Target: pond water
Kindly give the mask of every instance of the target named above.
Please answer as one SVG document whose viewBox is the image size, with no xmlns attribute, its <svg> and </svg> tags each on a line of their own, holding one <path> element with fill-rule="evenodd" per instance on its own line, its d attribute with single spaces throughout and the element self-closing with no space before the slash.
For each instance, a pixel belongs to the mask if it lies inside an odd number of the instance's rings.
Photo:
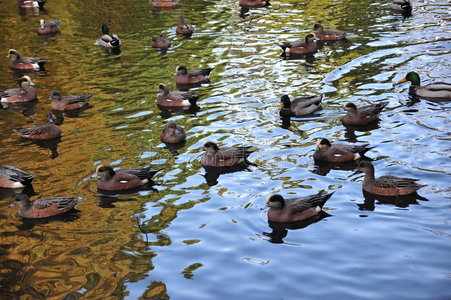
<svg viewBox="0 0 451 300">
<path fill-rule="evenodd" d="M 29 74 L 38 91 L 38 102 L 24 107 L 6 107 L 0 111 L 1 165 L 12 165 L 35 174 L 32 199 L 48 196 L 82 196 L 75 212 L 60 218 L 33 222 L 20 219 L 7 194 L 0 201 L 0 292 L 1 298 L 48 299 L 234 299 L 451 299 L 450 163 L 450 102 L 409 98 L 407 84 L 394 85 L 410 71 L 419 73 L 423 82 L 451 81 L 451 45 L 450 4 L 448 0 L 415 1 L 412 16 L 407 18 L 390 10 L 386 1 L 309 1 L 279 0 L 259 9 L 241 9 L 235 0 L 182 0 L 177 9 L 158 11 L 147 1 L 47 1 L 44 11 L 20 12 L 13 0 L 0 2 L 0 91 L 14 87 L 18 75 L 8 67 L 8 49 L 17 49 L 22 55 L 47 58 L 46 70 Z M 400 203 L 365 198 L 361 191 L 362 173 L 315 165 L 312 157 L 317 138 L 325 137 L 333 142 L 368 143 L 377 147 L 367 153 L 376 168 L 376 176 L 391 175 L 419 178 L 424 187 L 418 199 Z M 281 228 L 268 223 L 264 201 L 268 193 L 277 192 L 287 196 L 314 194 L 321 190 L 336 191 L 324 208 L 328 216 L 304 228 Z M 11 129 L 45 121 L 45 113 L 50 110 L 49 93 L 57 88 L 63 95 L 93 93 L 90 108 L 77 115 L 65 115 L 60 126 L 64 135 L 57 142 L 37 143 L 21 140 Z M 191 90 L 199 94 L 198 110 L 160 111 L 155 102 L 160 82 L 175 90 L 174 69 L 182 63 L 189 68 L 212 67 L 211 82 Z M 121 168 L 153 165 L 161 171 L 154 177 L 154 188 L 125 195 L 105 195 L 97 192 L 95 170 L 99 163 Z M 256 165 L 241 171 L 214 176 L 207 174 L 199 162 L 203 143 L 212 140 L 223 146 L 254 145 L 249 160 Z M 303 39 L 316 23 L 348 32 L 348 41 L 324 46 L 312 57 L 293 59 L 282 58 L 279 42 Z M 360 131 L 342 127 L 343 105 L 348 100 L 358 105 L 389 100 L 377 126 Z M 323 109 L 310 116 L 282 122 L 278 113 L 281 95 L 298 96 L 324 94 Z M 188 141 L 180 149 L 168 149 L 159 139 L 159 131 L 171 119 L 187 129 Z M 112 32 L 118 34 L 123 44 L 120 55 L 109 55 L 95 44 L 102 23 L 108 23 Z M 61 34 L 43 42 L 35 32 L 40 18 L 61 20 Z M 150 47 L 150 35 L 165 33 L 174 45 L 164 54 Z M 176 35 L 174 30 L 181 14 L 197 29 L 189 40 Z"/>
</svg>

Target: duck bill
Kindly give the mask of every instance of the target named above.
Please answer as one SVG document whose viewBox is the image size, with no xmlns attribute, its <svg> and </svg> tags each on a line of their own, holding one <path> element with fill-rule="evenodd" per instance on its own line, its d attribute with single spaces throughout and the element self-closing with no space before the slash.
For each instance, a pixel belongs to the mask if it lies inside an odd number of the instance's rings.
<svg viewBox="0 0 451 300">
<path fill-rule="evenodd" d="M 407 79 L 405 78 L 402 79 L 397 82 L 397 84 L 402 83 L 407 81 Z"/>
<path fill-rule="evenodd" d="M 279 107 L 279 109 L 283 109 L 284 108 L 284 104 L 282 102 Z"/>
</svg>

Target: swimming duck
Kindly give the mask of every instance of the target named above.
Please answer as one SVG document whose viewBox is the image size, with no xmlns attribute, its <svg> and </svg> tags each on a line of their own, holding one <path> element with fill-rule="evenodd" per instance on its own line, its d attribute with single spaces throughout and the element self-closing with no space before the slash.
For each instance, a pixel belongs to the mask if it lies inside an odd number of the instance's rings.
<svg viewBox="0 0 451 300">
<path fill-rule="evenodd" d="M 37 91 L 30 85 L 34 85 L 29 76 L 22 76 L 18 81 L 19 87 L 10 89 L 0 93 L 0 102 L 13 103 L 21 102 L 25 102 L 33 100 L 37 98 Z"/>
<path fill-rule="evenodd" d="M 252 146 L 236 147 L 218 147 L 216 143 L 212 142 L 206 142 L 203 146 L 204 153 L 201 158 L 201 164 L 205 167 L 228 167 L 241 164 L 252 164 L 247 161 L 247 157 L 254 151 L 248 149 Z"/>
<path fill-rule="evenodd" d="M 177 107 L 186 107 L 191 105 L 196 103 L 195 102 L 200 97 L 192 92 L 184 91 L 176 91 L 170 92 L 166 85 L 160 83 L 159 88 L 160 92 L 157 98 L 157 104 L 162 106 Z"/>
<path fill-rule="evenodd" d="M 410 0 L 393 0 L 390 6 L 391 9 L 397 11 L 401 11 L 407 13 L 411 13 L 412 9 L 412 6 Z"/>
<path fill-rule="evenodd" d="M 285 53 L 302 54 L 307 54 L 316 52 L 318 48 L 317 44 L 315 42 L 315 36 L 312 34 L 307 34 L 305 38 L 305 41 L 285 42 L 279 45 L 283 50 Z"/>
<path fill-rule="evenodd" d="M 121 41 L 116 34 L 110 34 L 109 31 L 109 26 L 106 24 L 102 24 L 101 28 L 102 30 L 102 34 L 103 34 L 96 42 L 96 44 L 102 46 L 102 47 L 111 49 L 112 48 L 119 48 L 121 45 Z"/>
<path fill-rule="evenodd" d="M 177 6 L 180 0 L 154 0 L 152 1 L 153 7 L 158 8 L 172 8 Z"/>
<path fill-rule="evenodd" d="M 358 159 L 368 151 L 375 147 L 368 147 L 369 144 L 358 145 L 336 144 L 332 145 L 329 140 L 325 138 L 321 138 L 316 141 L 317 148 L 315 151 L 313 156 L 315 161 L 326 162 L 346 162 L 353 161 Z"/>
<path fill-rule="evenodd" d="M 172 144 L 185 142 L 187 136 L 185 131 L 183 127 L 177 124 L 173 121 L 171 119 L 164 127 L 160 134 L 160 138 L 162 142 Z"/>
<path fill-rule="evenodd" d="M 291 101 L 290 100 L 288 95 L 284 95 L 281 97 L 280 116 L 284 117 L 293 116 L 300 116 L 310 114 L 317 110 L 321 108 L 321 102 L 323 98 L 323 95 L 312 96 L 306 97 L 300 97 L 295 99 Z"/>
<path fill-rule="evenodd" d="M 350 125 L 361 126 L 366 125 L 379 119 L 380 113 L 383 109 L 390 102 L 386 101 L 387 102 L 381 102 L 357 108 L 356 105 L 350 102 L 346 102 L 343 106 L 347 113 L 342 119 L 342 123 L 345 125 Z"/>
<path fill-rule="evenodd" d="M 265 6 L 269 4 L 269 0 L 239 0 L 239 4 L 240 6 L 249 7 L 261 7 Z"/>
<path fill-rule="evenodd" d="M 378 195 L 387 196 L 393 196 L 406 195 L 416 193 L 417 190 L 425 186 L 417 183 L 418 179 L 398 177 L 394 176 L 383 176 L 375 178 L 375 173 L 374 166 L 370 162 L 366 161 L 361 161 L 358 166 L 358 170 L 365 173 L 365 176 L 362 184 L 363 190 L 369 193 Z"/>
<path fill-rule="evenodd" d="M 34 8 L 43 7 L 46 1 L 44 0 L 19 0 L 18 3 L 19 8 Z"/>
<path fill-rule="evenodd" d="M 401 79 L 398 83 L 409 81 L 411 82 L 409 89 L 409 94 L 416 95 L 420 97 L 429 98 L 451 98 L 451 83 L 441 82 L 436 82 L 428 84 L 424 86 L 420 86 L 420 76 L 415 72 L 409 72 L 405 78 Z"/>
<path fill-rule="evenodd" d="M 19 169 L 13 166 L 2 166 L 0 169 L 0 188 L 22 188 L 26 186 L 24 185 L 30 184 L 33 179 L 36 176 L 32 174 Z"/>
<path fill-rule="evenodd" d="M 121 191 L 141 187 L 148 183 L 150 178 L 154 176 L 159 170 L 152 170 L 151 171 L 152 167 L 137 168 L 127 168 L 114 171 L 110 166 L 103 165 L 99 165 L 96 169 L 96 173 L 99 178 L 97 184 L 98 189 L 108 191 Z"/>
<path fill-rule="evenodd" d="M 317 215 L 322 211 L 322 208 L 327 201 L 334 193 L 325 194 L 319 191 L 319 194 L 286 199 L 279 194 L 271 194 L 267 196 L 266 203 L 269 208 L 268 213 L 268 219 L 273 222 L 286 223 L 291 222 L 295 222 L 308 219 Z"/>
<path fill-rule="evenodd" d="M 37 29 L 38 34 L 42 35 L 51 34 L 55 33 L 60 32 L 60 20 L 47 21 L 46 23 L 44 19 L 41 19 L 40 21 L 40 25 Z"/>
<path fill-rule="evenodd" d="M 47 61 L 46 60 L 41 58 L 27 57 L 21 57 L 18 51 L 14 49 L 10 49 L 8 54 L 7 57 L 11 58 L 10 62 L 9 63 L 10 68 L 14 69 L 25 70 L 35 70 L 35 71 L 44 69 L 44 66 Z"/>
<path fill-rule="evenodd" d="M 171 46 L 171 42 L 168 40 L 167 39 L 165 34 L 162 34 L 158 36 L 151 35 L 151 47 L 156 48 L 168 48 Z"/>
<path fill-rule="evenodd" d="M 71 210 L 78 204 L 80 200 L 76 198 L 72 197 L 57 197 L 41 198 L 30 202 L 29 197 L 24 194 L 20 194 L 15 196 L 15 204 L 19 206 L 18 215 L 23 218 L 44 218 L 58 215 L 67 212 Z"/>
<path fill-rule="evenodd" d="M 189 37 L 194 33 L 194 29 L 193 25 L 186 23 L 184 17 L 180 15 L 178 27 L 177 25 L 176 29 L 176 33 L 184 36 L 185 37 Z"/>
<path fill-rule="evenodd" d="M 47 112 L 47 118 L 48 124 L 36 125 L 34 126 L 15 129 L 13 131 L 17 133 L 22 137 L 27 139 L 42 140 L 49 139 L 53 139 L 61 136 L 61 130 L 58 126 L 54 124 L 54 120 L 51 112 Z"/>
<path fill-rule="evenodd" d="M 314 26 L 314 30 L 317 38 L 324 41 L 334 41 L 341 40 L 345 39 L 346 35 L 346 33 L 342 31 L 334 30 L 325 30 L 323 26 L 320 24 L 315 24 Z"/>
<path fill-rule="evenodd" d="M 88 105 L 88 100 L 94 95 L 85 93 L 80 95 L 61 96 L 61 92 L 54 90 L 49 98 L 52 101 L 51 106 L 52 110 L 62 111 L 78 109 L 87 105 Z"/>
<path fill-rule="evenodd" d="M 176 83 L 179 84 L 186 84 L 201 83 L 207 81 L 208 81 L 208 77 L 213 68 L 195 69 L 189 70 L 184 66 L 177 66 L 176 69 Z"/>
</svg>

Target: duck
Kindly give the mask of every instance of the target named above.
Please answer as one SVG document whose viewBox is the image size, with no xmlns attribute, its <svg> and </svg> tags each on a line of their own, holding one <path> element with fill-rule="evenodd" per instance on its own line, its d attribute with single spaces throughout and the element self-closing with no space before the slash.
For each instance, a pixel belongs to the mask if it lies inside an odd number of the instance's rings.
<svg viewBox="0 0 451 300">
<path fill-rule="evenodd" d="M 165 49 L 169 48 L 172 44 L 167 38 L 165 34 L 161 34 L 158 36 L 152 35 L 151 38 L 151 47 L 156 48 L 161 48 Z"/>
<path fill-rule="evenodd" d="M 78 95 L 62 96 L 60 92 L 54 89 L 51 93 L 49 100 L 51 100 L 51 109 L 58 111 L 64 111 L 78 109 L 88 105 L 88 101 L 94 94 L 83 93 L 85 94 Z"/>
<path fill-rule="evenodd" d="M 204 153 L 201 158 L 201 164 L 205 167 L 229 167 L 238 165 L 243 164 L 252 164 L 247 161 L 247 157 L 255 151 L 248 149 L 252 146 L 232 147 L 218 147 L 216 143 L 209 141 L 203 144 Z"/>
<path fill-rule="evenodd" d="M 44 19 L 40 19 L 40 25 L 37 29 L 38 34 L 43 35 L 51 34 L 60 32 L 60 25 L 61 21 L 59 20 L 54 20 L 45 22 L 45 20 Z"/>
<path fill-rule="evenodd" d="M 153 7 L 158 8 L 172 8 L 178 6 L 178 4 L 180 0 L 154 0 L 152 1 Z"/>
<path fill-rule="evenodd" d="M 363 172 L 365 175 L 362 185 L 363 190 L 371 194 L 385 196 L 393 196 L 408 195 L 416 193 L 419 189 L 425 186 L 417 183 L 418 179 L 400 177 L 392 176 L 382 176 L 375 179 L 375 171 L 374 167 L 372 163 L 367 161 L 361 161 L 357 167 L 358 171 Z"/>
<path fill-rule="evenodd" d="M 96 44 L 108 49 L 115 48 L 119 48 L 121 45 L 121 41 L 116 34 L 110 34 L 109 32 L 110 30 L 108 24 L 102 24 L 101 28 L 102 32 L 103 35 L 96 41 Z"/>
<path fill-rule="evenodd" d="M 157 104 L 161 106 L 174 107 L 187 107 L 193 104 L 195 104 L 199 96 L 192 92 L 184 91 L 176 91 L 170 92 L 166 85 L 160 83 L 159 88 L 160 93 L 157 98 Z"/>
<path fill-rule="evenodd" d="M 19 8 L 36 8 L 40 7 L 41 8 L 43 7 L 46 1 L 44 0 L 19 0 L 18 3 Z"/>
<path fill-rule="evenodd" d="M 189 84 L 202 83 L 208 81 L 208 77 L 211 72 L 214 68 L 195 69 L 189 70 L 184 66 L 181 65 L 176 67 L 176 83 L 179 84 Z"/>
<path fill-rule="evenodd" d="M 398 84 L 409 81 L 411 82 L 409 89 L 409 94 L 410 94 L 425 98 L 451 98 L 451 83 L 441 82 L 435 82 L 428 84 L 424 86 L 421 86 L 421 82 L 420 77 L 416 72 L 409 72 L 404 78 L 397 82 Z"/>
<path fill-rule="evenodd" d="M 301 197 L 289 198 L 285 198 L 281 195 L 272 193 L 267 196 L 266 200 L 266 204 L 269 208 L 267 215 L 270 221 L 280 223 L 285 223 L 296 222 L 309 219 L 316 216 L 321 213 L 324 205 L 334 193 L 334 192 L 326 194 L 321 191 L 318 194 Z"/>
<path fill-rule="evenodd" d="M 46 60 L 42 58 L 26 57 L 21 57 L 18 51 L 14 49 L 10 49 L 8 54 L 7 57 L 11 58 L 10 62 L 9 63 L 10 68 L 14 69 L 25 70 L 36 70 L 34 71 L 44 70 L 44 66 L 47 62 Z"/>
<path fill-rule="evenodd" d="M 18 79 L 18 83 L 19 87 L 15 88 L 12 88 L 0 93 L 0 102 L 6 103 L 10 103 L 27 102 L 33 100 L 37 98 L 37 91 L 31 86 L 34 85 L 29 76 L 24 76 Z"/>
<path fill-rule="evenodd" d="M 162 142 L 170 144 L 183 143 L 186 139 L 187 135 L 183 127 L 171 120 L 164 127 L 160 134 L 160 138 Z"/>
<path fill-rule="evenodd" d="M 38 140 L 44 140 L 57 138 L 61 136 L 61 130 L 58 126 L 54 124 L 53 116 L 51 112 L 47 112 L 47 118 L 48 124 L 44 124 L 21 128 L 16 129 L 12 130 L 17 133 L 22 137 L 27 139 Z"/>
<path fill-rule="evenodd" d="M 239 0 L 239 4 L 240 6 L 249 7 L 262 7 L 268 5 L 269 5 L 269 0 Z"/>
<path fill-rule="evenodd" d="M 103 165 L 99 165 L 96 169 L 96 173 L 98 177 L 97 186 L 99 190 L 110 191 L 121 191 L 128 190 L 141 187 L 145 185 L 149 182 L 149 179 L 153 177 L 159 170 L 151 170 L 152 166 L 140 168 L 130 168 L 120 169 L 115 171 L 109 166 Z"/>
<path fill-rule="evenodd" d="M 363 126 L 379 120 L 380 112 L 388 105 L 389 101 L 381 102 L 364 106 L 359 108 L 353 103 L 347 101 L 343 106 L 347 113 L 346 115 L 342 117 L 342 124 L 347 125 L 359 126 Z"/>
<path fill-rule="evenodd" d="M 28 196 L 24 194 L 19 194 L 15 196 L 15 202 L 14 204 L 19 206 L 18 215 L 22 218 L 45 218 L 59 215 L 67 212 L 73 209 L 81 201 L 77 198 L 73 197 L 56 197 L 40 198 L 31 202 Z"/>
<path fill-rule="evenodd" d="M 31 183 L 35 176 L 32 174 L 15 167 L 7 165 L 0 167 L 0 188 L 22 188 Z"/>
<path fill-rule="evenodd" d="M 322 24 L 315 24 L 314 27 L 315 34 L 317 38 L 323 41 L 335 41 L 342 40 L 346 38 L 346 33 L 342 31 L 334 30 L 325 30 Z"/>
<path fill-rule="evenodd" d="M 293 54 L 310 54 L 314 53 L 318 50 L 318 46 L 315 42 L 315 35 L 313 34 L 307 34 L 305 38 L 305 41 L 285 42 L 279 45 L 283 50 L 286 54 L 292 53 Z"/>
<path fill-rule="evenodd" d="M 330 162 L 334 163 L 341 162 L 348 162 L 356 160 L 360 158 L 368 151 L 375 147 L 369 147 L 369 144 L 358 145 L 336 144 L 331 144 L 329 140 L 325 138 L 322 138 L 317 140 L 316 144 L 317 146 L 313 156 L 315 161 L 324 162 Z"/>
<path fill-rule="evenodd" d="M 306 97 L 300 97 L 296 98 L 291 101 L 288 95 L 283 95 L 281 98 L 281 104 L 279 113 L 281 117 L 297 116 L 301 116 L 310 114 L 319 109 L 321 109 L 321 102 L 323 98 L 323 95 L 319 95 Z"/>
<path fill-rule="evenodd" d="M 390 3 L 390 7 L 392 10 L 399 11 L 407 13 L 411 13 L 412 9 L 412 5 L 410 1 L 411 0 L 394 0 Z"/>
<path fill-rule="evenodd" d="M 186 23 L 186 22 L 183 16 L 180 16 L 179 19 L 179 23 L 177 27 L 176 28 L 176 33 L 181 35 L 185 37 L 190 37 L 194 32 L 194 26 L 190 24 Z"/>
</svg>

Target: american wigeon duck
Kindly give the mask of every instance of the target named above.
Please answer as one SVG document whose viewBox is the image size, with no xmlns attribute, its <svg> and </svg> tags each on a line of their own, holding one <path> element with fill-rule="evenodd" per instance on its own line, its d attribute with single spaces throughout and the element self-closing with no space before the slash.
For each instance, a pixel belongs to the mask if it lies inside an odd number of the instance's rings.
<svg viewBox="0 0 451 300">
<path fill-rule="evenodd" d="M 318 47 L 315 41 L 315 36 L 312 34 L 307 34 L 305 38 L 305 41 L 285 42 L 279 45 L 283 50 L 286 54 L 292 53 L 293 54 L 310 54 L 315 53 L 318 49 Z"/>
<path fill-rule="evenodd" d="M 26 57 L 21 57 L 18 51 L 14 49 L 10 49 L 8 55 L 6 56 L 11 59 L 9 63 L 10 68 L 14 69 L 25 70 L 35 70 L 35 71 L 44 69 L 44 66 L 47 61 L 46 60 L 42 58 Z"/>
<path fill-rule="evenodd" d="M 19 8 L 34 8 L 43 7 L 46 1 L 44 0 L 18 0 L 18 4 Z"/>
<path fill-rule="evenodd" d="M 382 176 L 375 179 L 375 173 L 374 166 L 370 162 L 366 161 L 361 161 L 358 166 L 358 170 L 365 173 L 365 176 L 362 184 L 363 190 L 369 193 L 377 195 L 388 196 L 393 196 L 406 195 L 416 193 L 417 190 L 425 186 L 417 183 L 418 179 L 400 177 L 392 176 Z"/>
<path fill-rule="evenodd" d="M 46 23 L 44 19 L 41 19 L 40 21 L 40 25 L 37 29 L 38 34 L 43 35 L 56 33 L 60 32 L 60 20 L 47 21 Z"/>
<path fill-rule="evenodd" d="M 173 8 L 177 6 L 180 0 L 152 0 L 153 7 L 158 8 Z"/>
<path fill-rule="evenodd" d="M 245 7 L 253 7 L 257 8 L 269 5 L 269 0 L 239 0 L 239 5 Z"/>
<path fill-rule="evenodd" d="M 0 169 L 0 188 L 22 188 L 31 183 L 35 176 L 35 175 L 19 169 L 13 166 L 2 166 Z"/>
<path fill-rule="evenodd" d="M 451 98 L 451 83 L 441 82 L 436 82 L 428 84 L 424 86 L 421 86 L 421 82 L 420 77 L 416 72 L 409 72 L 404 78 L 397 82 L 400 83 L 408 81 L 412 82 L 409 88 L 409 94 L 416 95 L 420 97 L 429 98 Z"/>
<path fill-rule="evenodd" d="M 99 190 L 110 191 L 121 191 L 128 190 L 141 187 L 147 184 L 150 178 L 154 176 L 159 170 L 152 170 L 151 171 L 152 167 L 137 168 L 127 168 L 114 171 L 111 167 L 104 165 L 99 165 L 96 169 L 96 173 L 99 178 L 97 182 L 97 186 Z"/>
<path fill-rule="evenodd" d="M 208 81 L 208 77 L 211 72 L 214 68 L 195 69 L 189 70 L 184 66 L 177 66 L 176 69 L 176 83 L 179 84 L 189 84 L 202 83 Z"/>
<path fill-rule="evenodd" d="M 390 4 L 390 8 L 393 10 L 402 12 L 407 13 L 411 13 L 412 9 L 412 5 L 410 1 L 411 0 L 393 0 Z"/>
<path fill-rule="evenodd" d="M 31 81 L 30 76 L 22 76 L 18 81 L 19 87 L 10 89 L 0 93 L 0 102 L 12 103 L 23 102 L 27 102 L 33 100 L 37 98 L 37 91 L 30 85 L 35 85 Z"/>
<path fill-rule="evenodd" d="M 322 24 L 315 24 L 314 27 L 315 34 L 318 39 L 325 41 L 333 41 L 342 40 L 346 38 L 346 33 L 342 31 L 334 30 L 325 30 Z"/>
<path fill-rule="evenodd" d="M 228 167 L 237 165 L 242 164 L 252 164 L 247 161 L 247 157 L 255 151 L 248 149 L 252 146 L 236 147 L 218 147 L 216 143 L 212 142 L 206 142 L 203 146 L 204 153 L 201 158 L 201 164 L 205 167 Z"/>
<path fill-rule="evenodd" d="M 288 95 L 283 95 L 281 98 L 281 104 L 279 114 L 283 117 L 296 116 L 300 116 L 310 114 L 317 110 L 321 108 L 321 102 L 323 98 L 323 95 L 312 96 L 306 97 L 301 97 L 294 99 L 291 102 Z"/>
<path fill-rule="evenodd" d="M 115 48 L 119 48 L 121 45 L 121 41 L 116 34 L 110 34 L 109 32 L 110 30 L 108 25 L 103 23 L 101 27 L 102 31 L 102 35 L 103 34 L 96 42 L 96 44 L 108 49 Z"/>
<path fill-rule="evenodd" d="M 378 120 L 381 112 L 383 109 L 390 102 L 386 101 L 385 102 L 381 102 L 364 106 L 359 108 L 357 108 L 355 104 L 350 102 L 346 102 L 343 106 L 347 113 L 342 119 L 342 123 L 345 125 L 363 126 Z"/>
<path fill-rule="evenodd" d="M 171 119 L 164 127 L 160 134 L 160 138 L 162 142 L 172 144 L 185 142 L 187 136 L 185 131 L 183 127 L 177 124 L 173 121 Z"/>
<path fill-rule="evenodd" d="M 158 36 L 152 35 L 151 38 L 151 47 L 156 48 L 162 48 L 166 49 L 170 47 L 172 44 L 167 38 L 165 34 L 162 34 Z"/>
<path fill-rule="evenodd" d="M 29 197 L 24 194 L 20 194 L 15 197 L 15 204 L 19 206 L 18 215 L 23 218 L 45 218 L 54 216 L 62 214 L 67 212 L 71 210 L 81 201 L 77 198 L 71 197 L 57 197 L 41 198 L 30 202 Z"/>
<path fill-rule="evenodd" d="M 185 37 L 190 37 L 194 32 L 194 26 L 190 24 L 186 23 L 186 22 L 183 16 L 180 16 L 179 19 L 179 23 L 177 27 L 176 28 L 176 33 L 184 36 Z"/>
<path fill-rule="evenodd" d="M 48 124 L 36 125 L 34 126 L 15 129 L 13 131 L 17 133 L 22 137 L 27 139 L 40 140 L 52 139 L 57 138 L 61 136 L 61 130 L 58 126 L 54 124 L 54 120 L 51 112 L 47 112 L 47 118 Z"/>
<path fill-rule="evenodd" d="M 162 106 L 173 107 L 186 107 L 196 103 L 199 96 L 192 92 L 184 91 L 174 91 L 170 92 L 166 85 L 160 83 L 159 88 L 160 93 L 157 98 L 157 104 Z"/>
<path fill-rule="evenodd" d="M 290 198 L 286 199 L 279 194 L 271 194 L 267 196 L 266 203 L 269 208 L 267 215 L 269 220 L 273 222 L 283 223 L 296 222 L 309 219 L 321 213 L 323 206 L 334 193 L 325 194 L 319 191 L 319 194 L 302 197 Z"/>
<path fill-rule="evenodd" d="M 52 102 L 51 103 L 51 109 L 53 110 L 62 111 L 78 109 L 88 105 L 88 100 L 94 95 L 86 93 L 79 95 L 62 96 L 59 91 L 55 90 L 51 94 L 49 98 Z"/>
<path fill-rule="evenodd" d="M 347 162 L 356 160 L 362 157 L 366 152 L 375 147 L 369 147 L 368 148 L 369 144 L 358 145 L 336 144 L 331 144 L 329 140 L 325 138 L 322 138 L 317 140 L 316 144 L 317 146 L 313 156 L 315 161 L 324 162 Z"/>
</svg>

